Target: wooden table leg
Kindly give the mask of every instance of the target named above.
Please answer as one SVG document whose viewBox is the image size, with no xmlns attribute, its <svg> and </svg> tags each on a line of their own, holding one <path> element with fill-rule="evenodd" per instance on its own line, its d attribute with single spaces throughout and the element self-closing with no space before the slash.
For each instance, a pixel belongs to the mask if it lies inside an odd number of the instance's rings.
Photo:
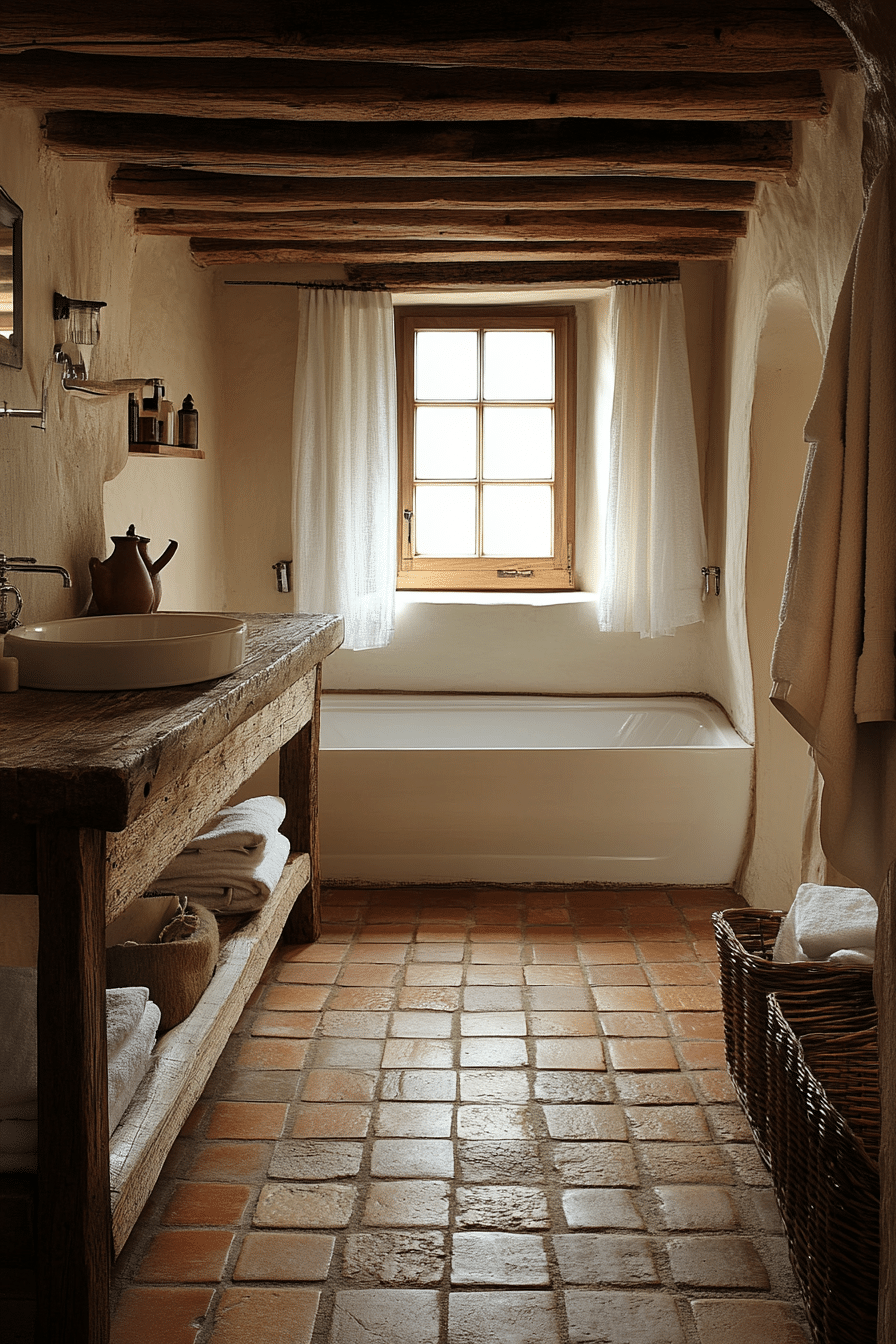
<svg viewBox="0 0 896 1344">
<path fill-rule="evenodd" d="M 293 852 L 308 852 L 312 871 L 310 882 L 298 899 L 285 925 L 284 938 L 288 943 L 308 943 L 320 937 L 320 883 L 318 817 L 318 763 L 322 669 L 319 664 L 316 670 L 314 705 L 312 717 L 305 727 L 280 749 L 279 776 L 280 792 L 286 803 L 286 818 L 282 829 L 289 838 Z"/>
<path fill-rule="evenodd" d="M 38 828 L 37 847 L 40 930 L 38 969 L 38 1081 L 37 1344 L 59 1344 L 62 1340 L 88 1344 L 107 1344 L 109 1337 L 109 1299 L 112 1253 L 109 1164 L 105 996 L 105 837 L 104 832 L 47 826 Z"/>
</svg>

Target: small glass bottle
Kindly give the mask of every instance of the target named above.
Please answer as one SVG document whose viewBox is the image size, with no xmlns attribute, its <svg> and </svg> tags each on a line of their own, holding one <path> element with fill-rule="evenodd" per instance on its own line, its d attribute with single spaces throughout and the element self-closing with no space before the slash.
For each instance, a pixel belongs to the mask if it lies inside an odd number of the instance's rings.
<svg viewBox="0 0 896 1344">
<path fill-rule="evenodd" d="M 198 448 L 198 412 L 194 406 L 192 396 L 188 393 L 177 416 L 178 424 L 178 445 L 191 448 Z"/>
<path fill-rule="evenodd" d="M 134 393 L 130 393 L 128 403 L 128 439 L 129 443 L 138 442 L 140 411 L 140 405 Z"/>
</svg>

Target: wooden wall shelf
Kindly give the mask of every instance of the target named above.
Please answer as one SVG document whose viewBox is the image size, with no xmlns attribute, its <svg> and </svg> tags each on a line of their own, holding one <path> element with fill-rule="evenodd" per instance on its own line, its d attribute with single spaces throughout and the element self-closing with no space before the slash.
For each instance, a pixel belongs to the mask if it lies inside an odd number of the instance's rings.
<svg viewBox="0 0 896 1344">
<path fill-rule="evenodd" d="M 136 442 L 131 441 L 127 447 L 130 454 L 158 457 L 174 457 L 200 459 L 204 459 L 206 454 L 201 450 L 179 445 L 160 444 Z"/>
</svg>

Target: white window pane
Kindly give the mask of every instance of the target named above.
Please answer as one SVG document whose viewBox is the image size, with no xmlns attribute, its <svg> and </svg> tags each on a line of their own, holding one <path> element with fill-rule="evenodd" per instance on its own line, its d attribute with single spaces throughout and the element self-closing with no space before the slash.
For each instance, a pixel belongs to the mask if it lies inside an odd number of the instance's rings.
<svg viewBox="0 0 896 1344">
<path fill-rule="evenodd" d="M 415 478 L 420 479 L 477 479 L 477 415 L 475 407 L 427 406 L 416 408 L 415 439 Z"/>
<path fill-rule="evenodd" d="M 418 485 L 415 490 L 415 520 L 416 554 L 423 556 L 470 556 L 476 554 L 476 487 L 472 485 Z"/>
<path fill-rule="evenodd" d="M 483 397 L 487 400 L 551 400 L 554 395 L 554 337 L 551 331 L 485 331 L 484 336 L 484 384 Z"/>
<path fill-rule="evenodd" d="M 483 489 L 483 553 L 488 556 L 525 557 L 547 557 L 553 554 L 552 489 L 550 485 L 485 485 Z"/>
<path fill-rule="evenodd" d="M 417 332 L 415 344 L 415 400 L 469 401 L 477 399 L 479 388 L 478 347 L 478 331 L 449 331 L 433 330 Z"/>
<path fill-rule="evenodd" d="M 488 479 L 552 479 L 554 462 L 553 445 L 553 410 L 549 407 L 524 407 L 486 406 L 483 411 L 483 478 Z"/>
</svg>

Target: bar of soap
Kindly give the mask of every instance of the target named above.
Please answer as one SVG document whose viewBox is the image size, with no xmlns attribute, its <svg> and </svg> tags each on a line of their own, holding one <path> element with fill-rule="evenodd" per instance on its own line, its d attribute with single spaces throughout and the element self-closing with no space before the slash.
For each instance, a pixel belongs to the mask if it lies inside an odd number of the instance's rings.
<svg viewBox="0 0 896 1344">
<path fill-rule="evenodd" d="M 18 659 L 11 657 L 0 657 L 0 693 L 17 691 L 19 687 Z"/>
</svg>

